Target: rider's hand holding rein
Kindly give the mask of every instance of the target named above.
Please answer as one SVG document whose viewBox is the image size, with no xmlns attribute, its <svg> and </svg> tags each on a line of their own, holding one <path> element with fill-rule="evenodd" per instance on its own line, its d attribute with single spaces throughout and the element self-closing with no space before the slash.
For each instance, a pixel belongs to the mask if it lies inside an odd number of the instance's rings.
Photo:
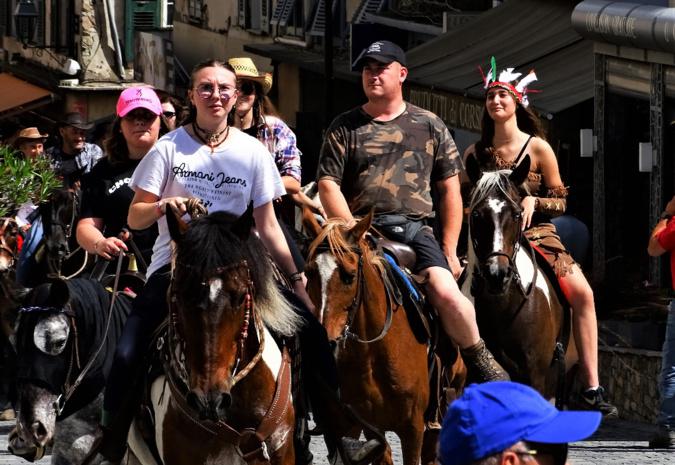
<svg viewBox="0 0 675 465">
<path fill-rule="evenodd" d="M 105 237 L 101 231 L 104 229 L 103 219 L 99 218 L 87 217 L 79 220 L 77 232 L 78 236 L 78 240 L 88 253 L 97 255 L 107 260 L 109 260 L 128 250 L 124 241 L 128 239 L 128 231 L 118 237 Z"/>
</svg>

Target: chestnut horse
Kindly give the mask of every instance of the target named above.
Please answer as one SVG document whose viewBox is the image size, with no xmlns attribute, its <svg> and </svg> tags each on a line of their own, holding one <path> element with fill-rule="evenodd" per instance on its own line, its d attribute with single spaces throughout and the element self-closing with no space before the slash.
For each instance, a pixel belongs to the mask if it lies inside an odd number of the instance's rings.
<svg viewBox="0 0 675 465">
<path fill-rule="evenodd" d="M 335 345 L 342 400 L 351 406 L 367 422 L 383 431 L 393 431 L 400 437 L 404 465 L 417 465 L 422 453 L 425 430 L 425 415 L 430 395 L 426 341 L 420 340 L 414 334 L 405 311 L 392 297 L 384 258 L 375 249 L 366 237 L 373 215 L 369 215 L 350 228 L 340 219 L 329 219 L 322 229 L 314 222 L 314 232 L 317 236 L 311 245 L 309 258 L 305 269 L 308 281 L 308 292 L 315 304 L 330 341 Z M 381 463 L 393 464 L 389 447 Z M 352 431 L 355 438 L 362 431 Z"/>
<path fill-rule="evenodd" d="M 474 304 L 480 332 L 488 347 L 513 380 L 532 386 L 547 397 L 555 396 L 560 407 L 564 396 L 565 351 L 569 341 L 570 330 L 569 311 L 564 300 L 560 300 L 552 275 L 545 272 L 536 257 L 537 252 L 522 233 L 521 187 L 528 177 L 531 159 L 527 155 L 514 170 L 482 171 L 475 157 L 471 154 L 466 161 L 467 173 L 475 186 L 470 199 L 468 259 L 466 278 L 461 287 L 463 292 Z"/>
<path fill-rule="evenodd" d="M 151 393 L 155 422 L 155 440 L 160 457 L 164 465 L 273 463 L 290 465 L 294 463 L 293 435 L 294 412 L 290 396 L 291 384 L 289 359 L 285 349 L 280 349 L 270 332 L 289 337 L 297 331 L 300 319 L 277 288 L 264 247 L 252 232 L 252 212 L 250 208 L 240 219 L 220 211 L 194 220 L 187 227 L 170 212 L 166 217 L 175 247 L 172 282 L 169 292 L 170 314 L 167 333 L 162 338 L 164 365 L 164 374 L 151 385 Z M 152 463 L 142 442 L 137 441 L 138 425 L 133 425 L 130 437 L 130 450 L 143 463 Z"/>
</svg>

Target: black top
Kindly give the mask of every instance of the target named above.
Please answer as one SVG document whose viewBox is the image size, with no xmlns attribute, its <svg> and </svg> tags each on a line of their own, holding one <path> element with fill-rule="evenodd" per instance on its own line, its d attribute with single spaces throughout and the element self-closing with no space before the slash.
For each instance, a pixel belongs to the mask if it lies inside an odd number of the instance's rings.
<svg viewBox="0 0 675 465">
<path fill-rule="evenodd" d="M 108 237 L 117 235 L 126 226 L 133 234 L 134 241 L 140 250 L 146 263 L 150 263 L 153 245 L 158 234 L 157 223 L 144 230 L 133 230 L 127 227 L 127 217 L 129 208 L 135 192 L 128 186 L 132 175 L 140 160 L 131 161 L 121 164 L 112 165 L 107 158 L 99 161 L 90 172 L 85 175 L 82 180 L 82 205 L 80 218 L 102 218 L 104 225 L 104 235 Z"/>
</svg>

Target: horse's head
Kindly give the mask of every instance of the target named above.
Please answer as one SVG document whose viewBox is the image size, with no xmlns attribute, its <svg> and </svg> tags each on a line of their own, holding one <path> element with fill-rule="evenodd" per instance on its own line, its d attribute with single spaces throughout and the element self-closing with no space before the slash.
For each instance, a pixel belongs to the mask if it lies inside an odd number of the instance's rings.
<svg viewBox="0 0 675 465">
<path fill-rule="evenodd" d="M 26 443 L 41 447 L 49 443 L 53 437 L 57 415 L 55 404 L 67 381 L 70 370 L 75 370 L 73 344 L 69 344 L 72 332 L 72 314 L 67 306 L 70 298 L 67 282 L 59 281 L 40 285 L 29 294 L 20 310 L 16 336 L 17 352 L 17 379 L 18 415 L 17 420 L 18 430 L 22 440 Z"/>
<path fill-rule="evenodd" d="M 505 291 L 514 274 L 515 260 L 522 234 L 522 213 L 520 188 L 527 178 L 530 166 L 530 159 L 527 155 L 514 170 L 483 171 L 475 157 L 469 155 L 466 165 L 467 173 L 475 187 L 471 195 L 469 221 L 469 266 L 473 268 L 474 276 L 483 279 L 490 293 L 501 294 Z"/>
<path fill-rule="evenodd" d="M 48 201 L 40 205 L 40 215 L 42 219 L 44 230 L 44 242 L 47 253 L 47 271 L 49 276 L 60 276 L 62 264 L 70 253 L 71 240 L 74 236 L 74 230 L 79 212 L 79 191 L 67 188 L 53 190 Z"/>
<path fill-rule="evenodd" d="M 217 212 L 192 221 L 187 228 L 180 228 L 180 220 L 170 211 L 166 217 L 175 246 L 174 263 L 170 297 L 172 342 L 184 350 L 186 379 L 190 392 L 187 398 L 190 405 L 204 417 L 214 420 L 225 420 L 228 408 L 234 400 L 233 387 L 258 362 L 263 343 L 263 324 L 283 334 L 290 335 L 295 331 L 298 320 L 293 311 L 277 289 L 272 276 L 272 270 L 261 243 L 252 232 L 252 208 L 239 218 L 223 212 Z"/>
<path fill-rule="evenodd" d="M 12 269 L 17 259 L 19 244 L 19 228 L 15 219 L 8 217 L 0 218 L 0 273 L 4 273 Z"/>
<path fill-rule="evenodd" d="M 340 219 L 329 219 L 322 229 L 316 229 L 317 236 L 310 248 L 310 254 L 305 270 L 308 281 L 308 292 L 319 312 L 319 318 L 326 329 L 330 340 L 335 341 L 343 335 L 351 313 L 355 311 L 363 296 L 359 294 L 359 289 L 363 289 L 364 267 L 370 267 L 376 259 L 365 237 L 372 223 L 372 212 L 350 228 Z"/>
</svg>

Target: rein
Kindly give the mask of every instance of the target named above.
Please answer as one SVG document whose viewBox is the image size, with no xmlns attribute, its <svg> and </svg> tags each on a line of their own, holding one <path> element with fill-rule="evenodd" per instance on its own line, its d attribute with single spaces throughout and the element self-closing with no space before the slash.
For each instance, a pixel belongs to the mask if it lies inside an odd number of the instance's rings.
<svg viewBox="0 0 675 465">
<path fill-rule="evenodd" d="M 79 375 L 73 383 L 69 383 L 72 374 L 73 358 L 71 354 L 71 361 L 65 383 L 62 389 L 62 393 L 56 400 L 53 405 L 57 416 L 60 416 L 64 409 L 66 404 L 80 385 L 91 368 L 94 362 L 102 350 L 108 336 L 113 313 L 114 306 L 116 299 L 123 258 L 123 254 L 119 254 L 115 277 L 103 339 L 98 347 L 91 356 Z M 80 368 L 79 353 L 79 348 L 77 326 L 73 315 L 71 319 L 74 330 L 75 338 L 75 347 L 77 367 Z"/>
<path fill-rule="evenodd" d="M 364 289 L 366 285 L 363 270 L 363 256 L 361 252 L 359 255 L 356 277 L 357 281 L 357 289 L 351 304 L 346 308 L 347 314 L 347 321 L 341 336 L 336 341 L 345 345 L 347 340 L 353 340 L 359 343 L 368 344 L 376 342 L 384 338 L 387 334 L 391 326 L 393 319 L 392 292 L 388 285 L 387 277 L 382 277 L 383 284 L 385 287 L 385 295 L 387 307 L 384 326 L 378 335 L 371 339 L 363 339 L 353 331 L 351 329 L 356 312 L 363 302 L 363 297 Z"/>
</svg>

